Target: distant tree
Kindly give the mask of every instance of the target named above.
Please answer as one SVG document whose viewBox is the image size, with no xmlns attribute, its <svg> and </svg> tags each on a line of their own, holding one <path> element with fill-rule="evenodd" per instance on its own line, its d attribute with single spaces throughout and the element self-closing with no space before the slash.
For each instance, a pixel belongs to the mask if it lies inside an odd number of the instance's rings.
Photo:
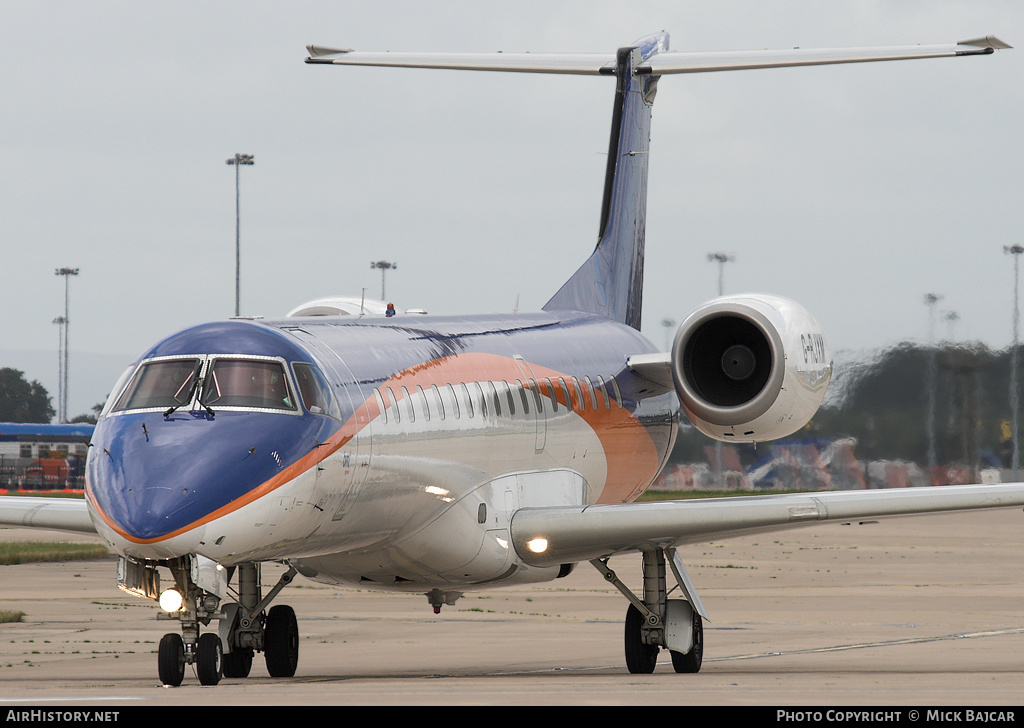
<svg viewBox="0 0 1024 728">
<path fill-rule="evenodd" d="M 70 423 L 82 423 L 95 424 L 97 423 L 99 414 L 102 410 L 104 403 L 97 403 L 91 408 L 94 414 L 81 414 L 76 416 L 70 420 Z"/>
<path fill-rule="evenodd" d="M 818 411 L 813 423 L 813 434 L 823 437 L 854 437 L 857 441 L 857 455 L 866 459 L 897 459 L 927 464 L 929 453 L 929 426 L 932 431 L 937 464 L 959 463 L 982 467 L 1008 466 L 1012 446 L 1006 442 L 1012 416 L 1009 393 L 1011 359 L 1009 350 L 994 352 L 979 344 L 967 342 L 929 347 L 906 343 L 876 353 L 876 357 L 849 367 L 844 376 L 843 397 Z M 934 409 L 929 413 L 929 398 Z"/>
<path fill-rule="evenodd" d="M 34 380 L 30 383 L 24 378 L 24 372 L 16 369 L 0 367 L 0 421 L 23 423 L 49 423 L 56 413 L 51 405 L 48 392 L 39 382 Z"/>
</svg>

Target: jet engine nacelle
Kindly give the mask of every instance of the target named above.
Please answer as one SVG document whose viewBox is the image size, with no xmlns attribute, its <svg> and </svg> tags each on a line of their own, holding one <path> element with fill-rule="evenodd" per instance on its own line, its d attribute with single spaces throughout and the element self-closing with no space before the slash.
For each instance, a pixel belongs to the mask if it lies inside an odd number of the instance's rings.
<svg viewBox="0 0 1024 728">
<path fill-rule="evenodd" d="M 773 440 L 792 434 L 809 421 L 821 403 L 832 374 L 831 353 L 823 332 L 815 320 L 802 306 L 786 298 L 761 294 L 748 294 L 717 298 L 701 306 L 684 321 L 677 332 L 671 352 L 671 365 L 675 389 L 691 422 L 709 437 L 728 442 L 749 442 Z"/>
</svg>

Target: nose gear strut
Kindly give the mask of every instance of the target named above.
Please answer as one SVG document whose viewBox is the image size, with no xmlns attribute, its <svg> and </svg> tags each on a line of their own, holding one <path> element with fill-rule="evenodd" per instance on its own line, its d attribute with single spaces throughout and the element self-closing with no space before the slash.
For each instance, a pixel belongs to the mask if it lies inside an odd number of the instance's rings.
<svg viewBox="0 0 1024 728">
<path fill-rule="evenodd" d="M 248 677 L 255 651 L 263 651 L 271 677 L 290 677 L 295 674 L 298 658 L 298 628 L 293 608 L 280 604 L 267 611 L 269 605 L 282 589 L 293 581 L 297 571 L 290 565 L 266 595 L 261 597 L 260 562 L 243 563 L 231 569 L 222 583 L 225 590 L 231 577 L 237 572 L 238 601 L 221 604 L 222 595 L 206 589 L 212 585 L 198 576 L 197 565 L 204 559 L 191 555 L 164 562 L 145 564 L 148 570 L 160 565 L 170 569 L 177 590 L 182 596 L 182 608 L 166 617 L 180 621 L 181 633 L 167 633 L 160 641 L 158 653 L 158 670 L 161 683 L 176 687 L 183 682 L 187 664 L 194 665 L 201 685 L 215 685 L 224 677 Z M 219 621 L 218 630 L 200 633 L 201 626 L 207 626 L 215 619 Z"/>
</svg>

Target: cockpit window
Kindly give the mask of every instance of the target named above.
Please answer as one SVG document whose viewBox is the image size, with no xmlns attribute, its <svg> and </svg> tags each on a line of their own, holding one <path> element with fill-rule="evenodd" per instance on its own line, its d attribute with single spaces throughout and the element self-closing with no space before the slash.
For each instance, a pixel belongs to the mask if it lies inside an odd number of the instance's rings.
<svg viewBox="0 0 1024 728">
<path fill-rule="evenodd" d="M 192 398 L 202 363 L 199 358 L 191 358 L 148 362 L 142 365 L 128 388 L 122 395 L 113 409 L 115 411 L 133 409 L 178 407 L 188 403 Z"/>
<path fill-rule="evenodd" d="M 265 409 L 292 410 L 296 408 L 287 386 L 284 368 L 280 362 L 274 361 L 222 358 L 214 361 L 205 377 L 200 403 L 205 407 L 247 407 Z"/>
<path fill-rule="evenodd" d="M 306 363 L 294 363 L 292 366 L 302 402 L 308 411 L 313 414 L 322 414 L 341 420 L 341 413 L 331 393 L 330 386 L 322 372 L 314 365 Z"/>
</svg>

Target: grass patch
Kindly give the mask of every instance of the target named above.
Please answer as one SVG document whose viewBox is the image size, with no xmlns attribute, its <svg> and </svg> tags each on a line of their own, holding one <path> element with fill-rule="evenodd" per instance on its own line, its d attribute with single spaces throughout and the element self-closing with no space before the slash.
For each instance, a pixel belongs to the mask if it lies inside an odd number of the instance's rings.
<svg viewBox="0 0 1024 728">
<path fill-rule="evenodd" d="M 17 610 L 0 610 L 0 623 L 10 623 L 23 621 L 25 613 Z"/>
<path fill-rule="evenodd" d="M 100 544 L 55 542 L 12 542 L 10 543 L 0 543 L 0 565 L 8 565 L 39 562 L 46 562 L 80 560 L 86 560 L 104 558 L 109 555 L 107 548 Z"/>
</svg>

